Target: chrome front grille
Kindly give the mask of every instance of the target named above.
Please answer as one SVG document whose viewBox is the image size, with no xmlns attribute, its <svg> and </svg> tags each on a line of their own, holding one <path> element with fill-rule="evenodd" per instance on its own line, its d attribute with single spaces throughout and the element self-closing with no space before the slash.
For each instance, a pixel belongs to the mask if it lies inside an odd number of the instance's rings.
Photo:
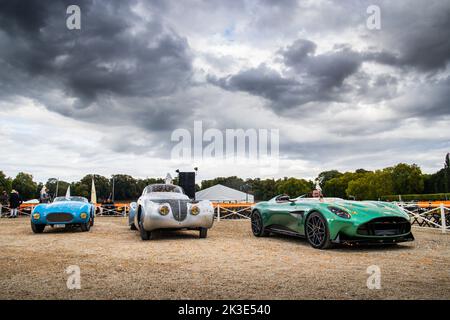
<svg viewBox="0 0 450 320">
<path fill-rule="evenodd" d="M 191 200 L 175 200 L 171 199 L 169 200 L 152 200 L 153 202 L 160 203 L 167 203 L 171 206 L 173 216 L 176 221 L 184 221 L 187 216 L 188 211 L 187 207 L 187 203 L 191 202 L 189 201 Z"/>
<path fill-rule="evenodd" d="M 70 213 L 56 212 L 58 213 L 51 213 L 47 214 L 46 218 L 48 222 L 57 222 L 55 223 L 62 222 L 69 222 L 73 220 L 73 215 Z"/>
</svg>

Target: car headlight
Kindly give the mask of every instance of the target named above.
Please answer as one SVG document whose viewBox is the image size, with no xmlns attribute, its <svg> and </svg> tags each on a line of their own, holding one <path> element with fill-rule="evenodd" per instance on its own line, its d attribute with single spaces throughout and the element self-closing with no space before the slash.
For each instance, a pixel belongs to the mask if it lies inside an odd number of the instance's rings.
<svg viewBox="0 0 450 320">
<path fill-rule="evenodd" d="M 198 215 L 200 212 L 200 208 L 197 206 L 192 206 L 190 211 L 192 215 Z"/>
<path fill-rule="evenodd" d="M 164 216 L 168 214 L 170 211 L 170 209 L 168 205 L 161 205 L 159 208 L 159 213 Z"/>
<path fill-rule="evenodd" d="M 40 219 L 40 214 L 38 213 L 34 213 L 33 215 L 33 219 L 38 220 Z"/>
<path fill-rule="evenodd" d="M 84 212 L 80 214 L 80 218 L 82 219 L 86 219 L 87 217 L 87 213 L 84 213 Z"/>
<path fill-rule="evenodd" d="M 327 208 L 333 213 L 342 218 L 349 219 L 351 218 L 351 215 L 346 211 L 342 209 L 335 207 L 331 206 Z"/>
</svg>

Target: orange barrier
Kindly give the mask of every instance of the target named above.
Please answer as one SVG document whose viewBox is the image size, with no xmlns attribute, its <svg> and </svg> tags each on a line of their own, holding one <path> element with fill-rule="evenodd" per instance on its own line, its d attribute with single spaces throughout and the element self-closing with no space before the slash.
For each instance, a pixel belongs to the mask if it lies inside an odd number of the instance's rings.
<svg viewBox="0 0 450 320">
<path fill-rule="evenodd" d="M 246 207 L 250 207 L 256 204 L 254 203 L 228 203 L 214 202 L 212 203 L 214 207 L 220 206 L 222 208 L 237 208 Z"/>
<path fill-rule="evenodd" d="M 421 201 L 417 202 L 418 206 L 422 208 L 433 208 L 440 207 L 442 203 L 444 206 L 445 207 L 450 207 L 450 201 L 444 201 L 440 200 L 442 201 Z"/>
</svg>

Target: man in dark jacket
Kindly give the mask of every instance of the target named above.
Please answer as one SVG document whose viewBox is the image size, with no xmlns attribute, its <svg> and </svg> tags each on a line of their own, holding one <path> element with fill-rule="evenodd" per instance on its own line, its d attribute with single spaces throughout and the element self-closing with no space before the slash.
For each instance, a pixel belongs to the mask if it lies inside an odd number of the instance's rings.
<svg viewBox="0 0 450 320">
<path fill-rule="evenodd" d="M 9 200 L 11 212 L 10 218 L 17 218 L 18 214 L 18 209 L 21 203 L 22 203 L 21 198 L 19 194 L 16 190 L 12 190 Z"/>
<path fill-rule="evenodd" d="M 8 202 L 9 198 L 7 192 L 5 191 L 4 190 L 0 196 L 0 218 L 3 214 L 3 212 L 7 212 Z"/>
</svg>

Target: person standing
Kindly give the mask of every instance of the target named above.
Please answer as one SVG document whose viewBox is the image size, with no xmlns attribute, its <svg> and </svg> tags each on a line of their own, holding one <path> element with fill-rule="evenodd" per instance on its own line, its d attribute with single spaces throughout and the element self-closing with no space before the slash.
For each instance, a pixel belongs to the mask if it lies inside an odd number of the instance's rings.
<svg viewBox="0 0 450 320">
<path fill-rule="evenodd" d="M 10 218 L 17 218 L 18 214 L 18 209 L 21 203 L 22 203 L 21 198 L 19 194 L 16 190 L 12 190 L 11 195 L 10 193 L 9 201 L 11 212 Z"/>
<path fill-rule="evenodd" d="M 3 215 L 3 211 L 4 212 L 8 211 L 6 209 L 8 206 L 8 202 L 9 198 L 7 192 L 5 191 L 3 191 L 0 197 L 0 217 L 4 216 Z"/>
</svg>

